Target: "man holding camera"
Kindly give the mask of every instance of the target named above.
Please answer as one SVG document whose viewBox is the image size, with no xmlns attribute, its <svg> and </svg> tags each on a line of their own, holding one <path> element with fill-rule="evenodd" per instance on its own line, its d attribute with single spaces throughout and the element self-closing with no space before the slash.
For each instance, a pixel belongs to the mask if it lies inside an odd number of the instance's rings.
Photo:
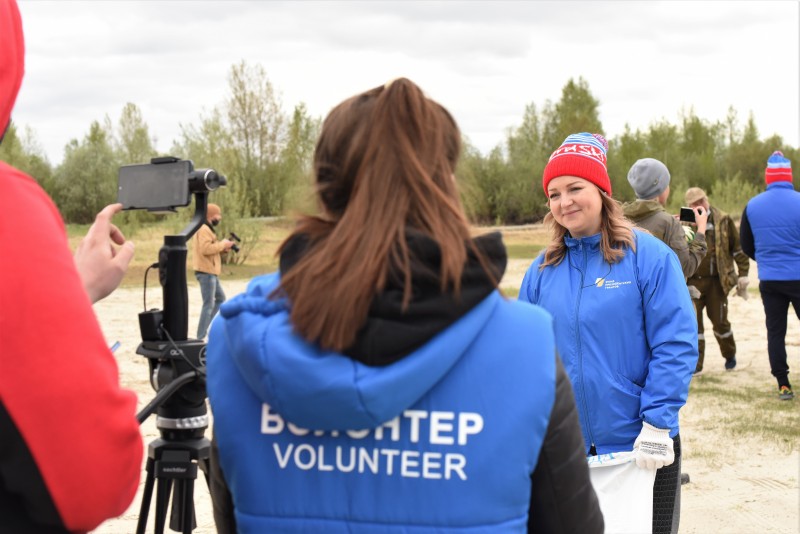
<svg viewBox="0 0 800 534">
<path fill-rule="evenodd" d="M 637 226 L 648 231 L 667 245 L 677 254 L 685 278 L 693 274 L 706 254 L 707 248 L 705 235 L 708 212 L 700 208 L 693 208 L 697 227 L 695 238 L 688 244 L 686 235 L 680 222 L 664 210 L 670 193 L 670 174 L 666 166 L 658 160 L 651 158 L 644 158 L 636 161 L 629 171 L 627 178 L 635 193 L 637 198 L 634 202 L 625 204 L 623 208 L 625 216 Z"/>
<path fill-rule="evenodd" d="M 731 325 L 727 318 L 728 310 L 727 294 L 735 287 L 740 297 L 747 298 L 746 288 L 749 283 L 749 259 L 741 249 L 738 231 L 732 218 L 724 212 L 710 206 L 706 193 L 699 186 L 687 189 L 685 196 L 685 203 L 692 208 L 703 207 L 709 214 L 706 232 L 708 252 L 696 271 L 687 281 L 696 308 L 698 331 L 699 356 L 695 374 L 699 374 L 703 368 L 705 343 L 702 313 L 704 307 L 712 324 L 714 333 L 725 361 L 725 370 L 732 371 L 736 366 L 736 347 Z"/>
<path fill-rule="evenodd" d="M 194 237 L 193 268 L 200 287 L 203 303 L 198 324 L 197 339 L 205 339 L 211 321 L 218 311 L 220 305 L 227 299 L 218 278 L 221 272 L 221 254 L 226 252 L 232 248 L 234 243 L 227 239 L 217 240 L 215 229 L 222 219 L 221 208 L 217 205 L 209 202 L 207 210 L 206 222 L 199 228 Z"/>
</svg>

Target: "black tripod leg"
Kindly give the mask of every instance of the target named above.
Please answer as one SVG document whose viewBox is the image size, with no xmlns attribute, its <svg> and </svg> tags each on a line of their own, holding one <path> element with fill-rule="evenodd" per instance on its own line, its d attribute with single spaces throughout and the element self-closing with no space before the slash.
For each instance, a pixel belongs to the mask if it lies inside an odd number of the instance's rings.
<svg viewBox="0 0 800 534">
<path fill-rule="evenodd" d="M 166 517 L 172 486 L 172 481 L 167 479 L 159 479 L 158 482 L 156 498 L 156 521 L 155 534 L 163 534 L 166 523 Z"/>
<path fill-rule="evenodd" d="M 193 493 L 194 479 L 179 479 L 174 481 L 169 528 L 174 531 L 189 534 L 195 529 L 197 525 L 193 507 Z"/>
<path fill-rule="evenodd" d="M 198 460 L 198 465 L 200 469 L 204 474 L 207 486 L 210 492 L 210 460 L 207 458 L 202 458 Z"/>
<path fill-rule="evenodd" d="M 196 528 L 196 524 L 193 505 L 193 492 L 194 480 L 192 479 L 183 480 L 184 484 L 184 491 L 182 497 L 183 525 L 183 534 L 191 534 L 192 530 Z"/>
<path fill-rule="evenodd" d="M 146 464 L 146 478 L 142 500 L 140 508 L 140 512 L 136 530 L 136 534 L 143 534 L 145 533 L 149 510 L 150 501 L 151 501 L 154 482 L 153 466 L 154 462 L 152 458 L 148 458 Z"/>
<path fill-rule="evenodd" d="M 163 534 L 167 524 L 167 513 L 171 507 L 169 522 L 169 528 L 175 531 L 190 534 L 197 526 L 193 500 L 193 493 L 198 466 L 204 471 L 208 483 L 208 475 L 209 441 L 205 438 L 196 440 L 177 441 L 169 444 L 173 448 L 166 449 L 165 440 L 158 440 L 150 445 L 150 452 L 146 468 L 147 474 L 137 530 L 137 534 L 144 534 L 146 526 L 148 511 L 154 487 L 156 492 L 155 517 L 155 534 Z"/>
</svg>

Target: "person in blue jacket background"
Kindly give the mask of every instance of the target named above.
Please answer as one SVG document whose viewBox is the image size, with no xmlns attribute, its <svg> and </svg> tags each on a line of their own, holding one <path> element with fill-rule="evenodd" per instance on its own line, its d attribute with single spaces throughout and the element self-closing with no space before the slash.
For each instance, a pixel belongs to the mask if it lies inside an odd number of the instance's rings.
<svg viewBox="0 0 800 534">
<path fill-rule="evenodd" d="M 633 229 L 618 203 L 611 198 L 611 185 L 606 166 L 607 142 L 598 134 L 581 133 L 570 135 L 551 156 L 544 170 L 543 185 L 550 209 L 544 220 L 551 230 L 551 242 L 526 271 L 518 299 L 540 305 L 554 316 L 557 348 L 574 388 L 582 431 L 589 455 L 634 450 L 638 467 L 657 470 L 654 489 L 653 533 L 677 532 L 679 520 L 680 470 L 679 411 L 686 401 L 690 381 L 698 358 L 696 318 L 677 256 L 662 242 L 648 233 Z"/>
<path fill-rule="evenodd" d="M 605 524 L 590 480 L 571 386 L 556 352 L 551 316 L 539 307 L 503 298 L 496 288 L 507 261 L 499 232 L 472 239 L 453 175 L 459 157 L 461 135 L 450 113 L 403 77 L 343 101 L 325 118 L 313 160 L 322 214 L 304 217 L 280 248 L 280 272 L 254 278 L 246 291 L 223 305 L 210 330 L 207 357 L 208 394 L 214 417 L 210 477 L 216 525 L 220 532 L 424 533 L 429 532 L 602 532 Z"/>
<path fill-rule="evenodd" d="M 766 316 L 767 346 L 771 372 L 778 382 L 778 392 L 780 400 L 792 400 L 794 396 L 789 378 L 789 368 L 785 343 L 788 308 L 791 303 L 796 315 L 800 320 L 800 193 L 793 189 L 791 163 L 780 151 L 775 151 L 768 159 L 765 175 L 766 190 L 750 200 L 742 214 L 740 226 L 740 240 L 743 251 L 758 264 L 759 288 Z"/>
</svg>

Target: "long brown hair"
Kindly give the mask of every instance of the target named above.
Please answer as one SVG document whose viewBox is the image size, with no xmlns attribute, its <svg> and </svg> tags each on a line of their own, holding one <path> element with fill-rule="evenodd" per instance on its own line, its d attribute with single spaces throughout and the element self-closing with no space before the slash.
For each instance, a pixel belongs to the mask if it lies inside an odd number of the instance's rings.
<svg viewBox="0 0 800 534">
<path fill-rule="evenodd" d="M 632 224 L 625 216 L 619 202 L 600 190 L 602 202 L 601 217 L 601 238 L 600 247 L 605 260 L 610 264 L 620 261 L 625 256 L 625 249 L 629 248 L 635 252 L 635 241 Z M 543 268 L 549 265 L 558 265 L 563 260 L 567 253 L 567 248 L 564 239 L 568 229 L 556 222 L 552 212 L 548 212 L 544 219 L 545 224 L 551 232 L 551 239 L 545 251 L 544 260 L 539 268 Z"/>
<path fill-rule="evenodd" d="M 461 150 L 460 132 L 453 118 L 445 108 L 425 96 L 419 87 L 407 79 L 401 78 L 341 102 L 325 119 L 315 153 L 314 166 L 322 215 L 302 217 L 294 231 L 281 246 L 280 253 L 293 238 L 302 236 L 310 242 L 307 253 L 281 277 L 281 289 L 292 301 L 291 319 L 297 333 L 326 349 L 341 350 L 351 346 L 366 319 L 372 300 L 385 286 L 390 269 L 400 273 L 404 280 L 404 305 L 408 305 L 412 295 L 410 260 L 405 237 L 406 228 L 414 228 L 433 238 L 441 248 L 441 291 L 451 289 L 458 294 L 470 236 L 469 225 L 463 213 L 453 175 Z"/>
</svg>

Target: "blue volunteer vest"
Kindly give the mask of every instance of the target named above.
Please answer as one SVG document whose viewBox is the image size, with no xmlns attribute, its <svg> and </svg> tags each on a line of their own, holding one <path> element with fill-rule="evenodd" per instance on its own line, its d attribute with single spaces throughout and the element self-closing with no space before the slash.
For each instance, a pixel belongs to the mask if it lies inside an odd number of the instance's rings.
<svg viewBox="0 0 800 534">
<path fill-rule="evenodd" d="M 530 476 L 536 465 L 555 396 L 555 350 L 550 316 L 542 310 L 524 303 L 506 301 L 496 291 L 460 320 L 411 355 L 387 367 L 369 368 L 346 357 L 322 352 L 293 335 L 285 312 L 267 317 L 244 310 L 238 318 L 248 335 L 260 340 L 244 360 L 264 367 L 264 388 L 282 387 L 297 374 L 287 374 L 278 385 L 270 385 L 282 368 L 270 343 L 304 346 L 304 357 L 318 358 L 332 380 L 374 381 L 379 392 L 385 383 L 386 395 L 402 394 L 404 385 L 417 373 L 421 380 L 440 352 L 464 345 L 451 368 L 420 398 L 378 428 L 311 431 L 291 423 L 252 390 L 231 353 L 229 319 L 219 316 L 213 325 L 208 350 L 208 389 L 222 469 L 232 494 L 239 532 L 327 533 L 526 532 L 531 486 Z M 308 404 L 307 409 L 328 410 L 324 387 L 291 384 L 295 404 Z"/>
</svg>

